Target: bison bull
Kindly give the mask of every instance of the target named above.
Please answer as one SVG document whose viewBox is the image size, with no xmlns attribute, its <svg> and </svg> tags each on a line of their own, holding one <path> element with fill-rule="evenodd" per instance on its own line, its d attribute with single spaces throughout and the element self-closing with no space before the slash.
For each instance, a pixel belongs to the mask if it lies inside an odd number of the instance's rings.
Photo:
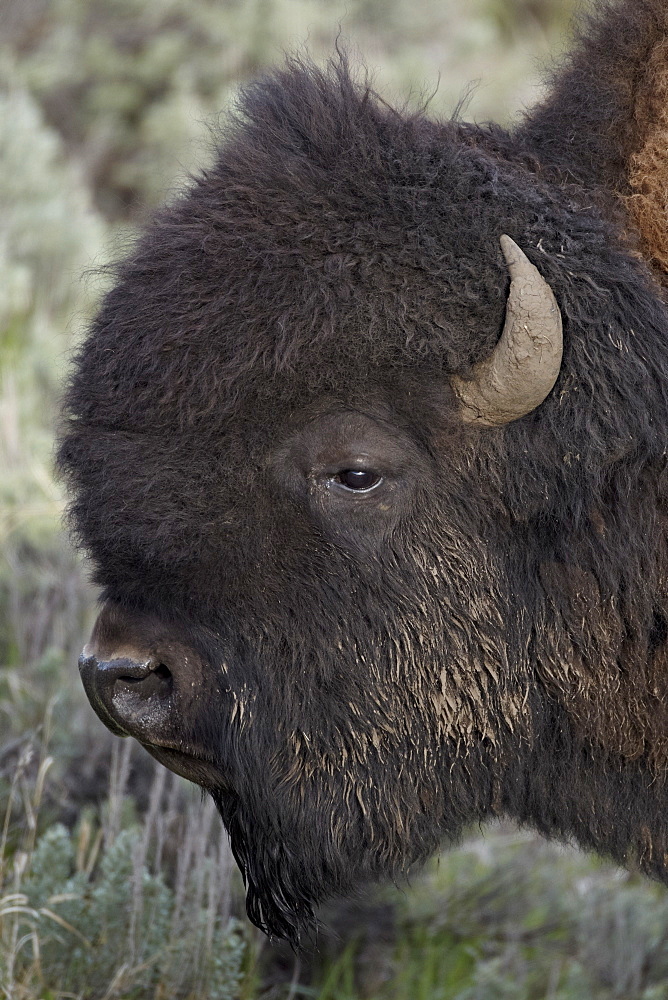
<svg viewBox="0 0 668 1000">
<path fill-rule="evenodd" d="M 544 101 L 510 131 L 392 109 L 336 59 L 324 72 L 296 60 L 247 88 L 220 142 L 218 161 L 153 221 L 123 264 L 73 367 L 58 461 L 70 485 L 72 530 L 93 561 L 104 605 L 79 665 L 96 713 L 115 733 L 135 736 L 159 762 L 201 784 L 215 798 L 247 884 L 249 917 L 270 932 L 297 940 L 321 900 L 369 878 L 399 875 L 472 822 L 503 814 L 609 855 L 668 882 L 668 617 L 665 472 L 668 435 L 667 187 L 668 87 L 668 4 L 663 0 L 627 0 L 592 17 Z"/>
</svg>

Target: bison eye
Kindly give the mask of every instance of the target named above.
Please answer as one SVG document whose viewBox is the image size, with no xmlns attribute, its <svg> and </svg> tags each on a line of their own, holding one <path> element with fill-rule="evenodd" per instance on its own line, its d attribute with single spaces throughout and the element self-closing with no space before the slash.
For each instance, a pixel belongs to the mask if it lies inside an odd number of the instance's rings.
<svg viewBox="0 0 668 1000">
<path fill-rule="evenodd" d="M 379 485 L 383 478 L 370 470 L 358 470 L 350 469 L 341 471 L 334 477 L 334 481 L 349 490 L 361 492 L 370 491 Z"/>
</svg>

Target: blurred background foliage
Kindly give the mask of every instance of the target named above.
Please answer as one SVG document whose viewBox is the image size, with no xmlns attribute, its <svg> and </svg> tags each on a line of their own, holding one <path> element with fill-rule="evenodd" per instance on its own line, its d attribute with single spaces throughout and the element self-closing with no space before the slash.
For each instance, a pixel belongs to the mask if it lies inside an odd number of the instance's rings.
<svg viewBox="0 0 668 1000">
<path fill-rule="evenodd" d="M 20 1000 L 207 997 L 414 1000 L 613 1000 L 668 1000 L 668 905 L 662 890 L 576 853 L 513 830 L 493 830 L 443 857 L 402 894 L 386 889 L 332 908 L 317 951 L 300 959 L 256 935 L 244 920 L 241 888 L 213 809 L 179 779 L 154 766 L 145 754 L 111 737 L 96 720 L 79 689 L 75 662 L 94 613 L 95 594 L 62 531 L 64 498 L 52 470 L 53 433 L 68 355 L 87 325 L 105 286 L 104 264 L 119 254 L 143 220 L 213 156 L 215 128 L 242 83 L 297 48 L 325 60 L 338 39 L 374 73 L 377 88 L 389 101 L 430 98 L 433 115 L 448 115 L 465 98 L 467 118 L 508 120 L 538 96 L 541 76 L 561 49 L 575 0 L 0 0 L 0 996 Z"/>
</svg>

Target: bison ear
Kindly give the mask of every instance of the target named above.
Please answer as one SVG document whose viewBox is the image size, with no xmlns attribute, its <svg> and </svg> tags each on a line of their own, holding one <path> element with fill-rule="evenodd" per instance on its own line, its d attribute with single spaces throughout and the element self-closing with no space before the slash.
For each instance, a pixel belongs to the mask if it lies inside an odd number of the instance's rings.
<svg viewBox="0 0 668 1000">
<path fill-rule="evenodd" d="M 640 252 L 659 270 L 668 283 L 668 5 L 667 0 L 618 0 L 598 3 L 591 15 L 580 25 L 572 54 L 554 75 L 548 97 L 528 114 L 516 132 L 525 149 L 548 169 L 557 169 L 565 181 L 576 182 L 608 196 L 601 200 L 618 213 L 621 205 L 623 222 L 638 231 Z"/>
</svg>

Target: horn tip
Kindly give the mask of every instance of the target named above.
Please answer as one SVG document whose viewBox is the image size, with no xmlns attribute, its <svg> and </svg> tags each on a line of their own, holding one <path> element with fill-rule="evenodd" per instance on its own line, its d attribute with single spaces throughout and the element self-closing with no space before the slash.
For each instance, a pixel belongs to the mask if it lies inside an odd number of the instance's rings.
<svg viewBox="0 0 668 1000">
<path fill-rule="evenodd" d="M 512 238 L 505 234 L 502 234 L 499 241 L 506 263 L 509 267 L 513 264 L 517 262 L 522 255 L 522 251 L 516 242 Z"/>
</svg>

